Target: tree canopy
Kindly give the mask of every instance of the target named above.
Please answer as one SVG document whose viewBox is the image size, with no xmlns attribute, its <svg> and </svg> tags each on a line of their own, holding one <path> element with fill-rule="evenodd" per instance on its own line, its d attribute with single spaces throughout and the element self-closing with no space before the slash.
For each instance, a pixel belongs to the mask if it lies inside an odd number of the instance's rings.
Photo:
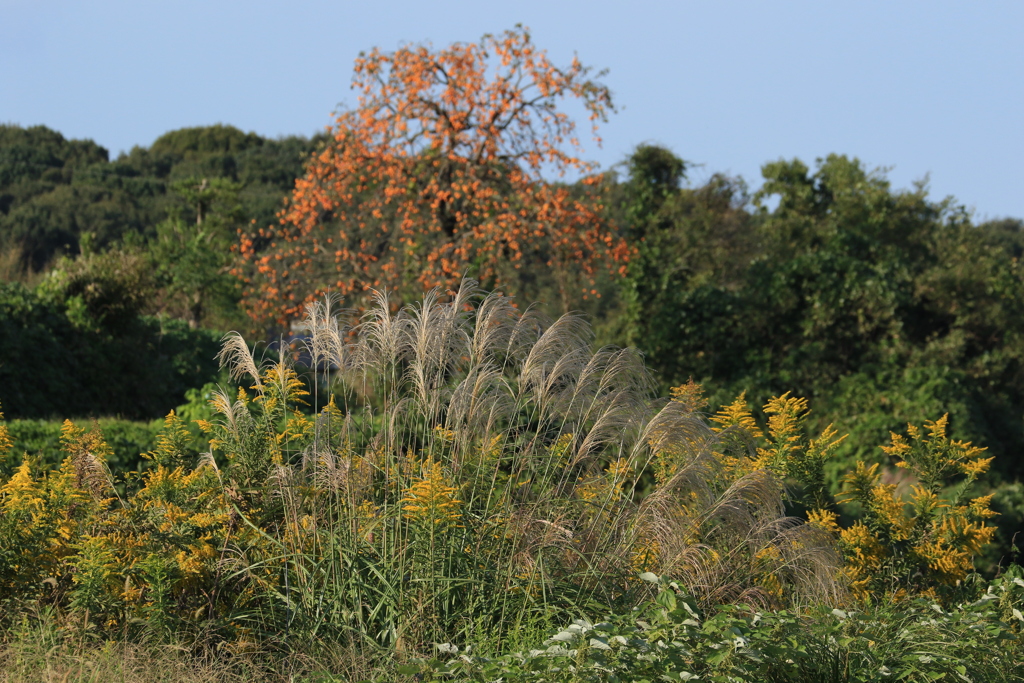
<svg viewBox="0 0 1024 683">
<path fill-rule="evenodd" d="M 561 288 L 569 287 L 570 270 L 590 275 L 604 256 L 622 259 L 626 248 L 604 221 L 599 207 L 560 184 L 545 182 L 541 171 L 588 173 L 595 168 L 581 159 L 575 123 L 558 105 L 564 98 L 576 98 L 589 114 L 594 130 L 613 108 L 610 92 L 576 58 L 566 68 L 556 68 L 522 28 L 497 36 L 485 35 L 479 43 L 457 44 L 436 51 L 428 46 L 408 46 L 389 54 L 375 49 L 357 59 L 352 86 L 359 94 L 358 106 L 337 115 L 330 144 L 314 157 L 277 225 L 263 229 L 242 242 L 242 253 L 253 266 L 247 285 L 246 304 L 257 319 L 297 317 L 304 302 L 330 289 L 357 303 L 372 288 L 389 288 L 403 296 L 436 286 L 450 286 L 469 273 L 489 286 L 516 289 L 517 272 L 524 267 L 549 267 L 562 274 Z"/>
<path fill-rule="evenodd" d="M 243 221 L 270 222 L 281 206 L 283 196 L 289 192 L 319 140 L 294 137 L 272 140 L 220 124 L 214 126 L 179 129 L 159 137 L 150 148 L 138 147 L 110 161 L 108 151 L 91 140 L 70 140 L 43 126 L 24 128 L 12 125 L 0 125 L 0 251 L 7 253 L 4 269 L 42 270 L 59 255 L 74 255 L 80 251 L 79 239 L 85 234 L 93 248 L 102 249 L 116 243 L 128 234 L 153 237 L 157 223 L 174 216 L 187 221 L 193 209 L 186 198 L 173 191 L 174 184 L 193 179 L 222 179 L 241 184 L 237 197 Z"/>
</svg>

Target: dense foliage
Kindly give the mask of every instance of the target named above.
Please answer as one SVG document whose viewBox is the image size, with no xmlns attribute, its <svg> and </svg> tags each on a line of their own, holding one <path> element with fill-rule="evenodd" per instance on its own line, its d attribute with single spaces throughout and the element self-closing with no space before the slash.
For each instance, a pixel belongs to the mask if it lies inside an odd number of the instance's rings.
<svg viewBox="0 0 1024 683">
<path fill-rule="evenodd" d="M 743 391 L 757 403 L 788 389 L 811 399 L 818 411 L 818 428 L 830 421 L 853 436 L 839 448 L 843 464 L 879 462 L 883 453 L 874 446 L 908 422 L 918 423 L 948 412 L 948 430 L 959 439 L 985 444 L 997 458 L 995 472 L 980 483 L 995 495 L 1002 549 L 991 561 L 1003 560 L 1024 520 L 1024 496 L 1018 483 L 1024 471 L 1024 307 L 1024 233 L 1021 222 L 1008 220 L 977 225 L 950 201 L 931 202 L 922 186 L 911 192 L 893 192 L 883 174 L 867 172 L 857 160 L 835 155 L 820 161 L 814 174 L 798 160 L 765 165 L 765 185 L 750 201 L 737 181 L 717 176 L 698 189 L 681 187 L 685 165 L 667 150 L 643 146 L 629 159 L 627 181 L 619 186 L 622 219 L 640 246 L 624 280 L 622 337 L 642 349 L 666 387 L 693 377 L 709 387 L 720 402 Z M 838 486 L 838 469 L 829 475 L 833 488 Z"/>
<path fill-rule="evenodd" d="M 768 612 L 765 632 L 798 631 L 804 618 L 773 612 L 810 604 L 855 607 L 876 600 L 903 602 L 921 596 L 948 606 L 963 596 L 974 559 L 992 536 L 987 498 L 969 497 L 964 486 L 985 471 L 990 461 L 980 449 L 947 439 L 942 420 L 893 438 L 887 452 L 921 482 L 909 507 L 862 465 L 847 475 L 845 494 L 863 505 L 854 523 L 842 522 L 825 487 L 824 468 L 843 438 L 830 428 L 815 437 L 806 430 L 807 401 L 783 395 L 767 403 L 768 427 L 762 432 L 741 397 L 705 420 L 700 386 L 678 386 L 669 402 L 654 400 L 652 379 L 632 350 L 591 350 L 589 330 L 580 318 L 565 316 L 551 324 L 514 308 L 507 297 L 479 293 L 469 281 L 447 302 L 433 295 L 394 314 L 384 296 L 353 331 L 325 302 L 309 308 L 310 354 L 316 372 L 312 396 L 284 355 L 261 367 L 238 335 L 226 339 L 219 358 L 252 387 L 210 397 L 216 416 L 200 422 L 212 451 L 197 458 L 189 431 L 173 412 L 167 417 L 145 470 L 115 480 L 110 472 L 111 449 L 100 431 L 65 422 L 61 429 L 62 464 L 49 470 L 27 456 L 0 484 L 0 593 L 10 616 L 41 603 L 98 636 L 192 638 L 202 648 L 300 648 L 321 639 L 345 645 L 365 659 L 423 655 L 437 642 L 487 642 L 499 651 L 523 635 L 581 614 L 626 613 L 649 593 L 637 576 L 647 571 L 671 577 L 692 600 L 691 611 L 732 603 Z M 709 657 L 742 610 L 704 623 L 700 657 Z M 978 638 L 1016 637 L 1017 627 L 1001 613 L 977 617 L 997 629 Z M 330 398 L 310 414 L 302 406 L 321 394 Z M 0 426 L 0 450 L 9 451 L 13 438 Z M 807 509 L 803 519 L 786 515 L 787 503 Z M 698 664 L 685 650 L 667 658 Z M 630 646 L 646 657 L 643 634 Z"/>
<path fill-rule="evenodd" d="M 1020 680 L 1020 589 L 1018 535 L 1024 524 L 1024 221 L 977 221 L 951 198 L 933 201 L 923 183 L 902 191 L 850 156 L 768 162 L 755 194 L 739 179 L 716 174 L 700 186 L 688 182 L 688 163 L 663 146 L 640 145 L 618 169 L 601 174 L 583 159 L 561 99 L 576 99 L 597 123 L 613 110 L 610 94 L 578 60 L 559 70 L 519 27 L 476 43 L 369 52 L 356 63 L 357 108 L 340 112 L 328 136 L 271 140 L 224 125 L 176 130 L 114 159 L 93 141 L 69 140 L 44 127 L 0 126 L 0 403 L 13 420 L 0 434 L 0 601 L 11 646 L 0 662 L 32 668 L 31 632 L 63 652 L 115 637 L 126 647 L 174 641 L 216 659 L 334 647 L 351 679 L 383 663 L 389 675 L 478 680 L 615 680 L 673 670 L 678 680 Z M 607 622 L 578 621 L 536 650 L 552 626 L 606 615 Z M 279 357 L 265 365 L 251 348 L 269 340 Z M 466 273 L 516 298 L 477 292 Z M 590 314 L 596 334 L 577 316 L 543 317 L 576 309 Z M 338 313 L 337 294 L 365 317 Z M 45 420 L 113 416 L 91 424 Z M 216 365 L 217 349 L 240 388 Z M 430 662 L 433 642 L 450 645 Z"/>
<path fill-rule="evenodd" d="M 742 683 L 754 681 L 773 683 L 866 683 L 887 679 L 911 681 L 957 680 L 995 682 L 1024 680 L 1024 644 L 1021 633 L 1024 579 L 1010 577 L 977 589 L 971 600 L 948 609 L 924 599 L 897 606 L 870 606 L 866 611 L 819 608 L 795 611 L 760 611 L 741 606 L 726 606 L 705 613 L 675 584 L 662 578 L 658 596 L 627 614 L 612 615 L 603 621 L 577 620 L 527 651 L 496 657 L 474 656 L 470 646 L 461 655 L 458 645 L 442 644 L 436 658 L 404 665 L 402 670 L 436 681 L 652 682 L 666 680 Z M 660 581 L 654 574 L 646 574 L 645 580 Z"/>
<path fill-rule="evenodd" d="M 216 379 L 216 333 L 194 328 L 246 325 L 238 306 L 241 288 L 229 271 L 237 232 L 251 222 L 270 223 L 317 142 L 301 138 L 270 140 L 223 125 L 171 131 L 146 148 L 137 148 L 109 162 L 107 151 L 89 141 L 70 141 L 43 127 L 24 128 L 0 125 L 0 312 L 0 399 L 13 417 L 100 416 L 118 415 L 132 419 L 153 419 L 184 402 L 184 393 Z"/>
<path fill-rule="evenodd" d="M 8 457 L 0 463 L 0 472 L 9 477 L 25 457 L 41 470 L 57 469 L 66 456 L 61 445 L 61 423 L 56 421 L 27 419 L 21 420 L 16 419 L 7 421 L 7 429 L 11 443 Z M 162 420 L 149 423 L 108 418 L 102 418 L 95 421 L 104 441 L 110 448 L 106 463 L 114 479 L 122 479 L 129 472 L 145 468 L 146 460 L 140 455 L 152 451 L 163 425 Z"/>
<path fill-rule="evenodd" d="M 627 327 L 624 336 L 642 349 L 667 386 L 692 378 L 711 382 L 729 396 L 746 389 L 756 401 L 788 389 L 813 399 L 828 414 L 850 413 L 857 416 L 850 430 L 876 440 L 900 424 L 948 410 L 959 435 L 988 444 L 1002 454 L 1016 453 L 1024 443 L 1024 326 L 1023 230 L 1019 220 L 976 225 L 950 202 L 931 203 L 924 190 L 893 192 L 882 174 L 867 172 L 858 161 L 836 155 L 821 161 L 814 175 L 799 161 L 770 163 L 763 168 L 766 181 L 749 211 L 740 185 L 719 177 L 698 189 L 679 188 L 678 160 L 663 150 L 661 158 L 642 148 L 632 157 L 629 181 L 621 186 L 630 229 L 642 245 L 626 279 Z M 763 204 L 772 197 L 778 204 L 771 211 Z"/>
<path fill-rule="evenodd" d="M 189 307 L 196 291 L 211 288 L 215 275 L 227 275 L 229 250 L 239 228 L 271 223 L 319 140 L 294 137 L 271 140 L 224 125 L 174 130 L 157 139 L 149 148 L 137 147 L 111 161 L 107 151 L 91 141 L 66 140 L 58 133 L 41 126 L 26 128 L 4 124 L 0 129 L 0 275 L 5 279 L 23 279 L 52 265 L 56 257 L 116 248 L 126 241 L 133 246 L 151 243 L 154 263 L 150 264 L 156 289 L 149 294 L 148 308 L 198 323 L 211 313 Z M 229 289 L 228 297 L 207 323 L 236 325 L 239 288 L 232 278 L 218 284 L 220 290 Z"/>
<path fill-rule="evenodd" d="M 183 321 L 139 316 L 133 309 L 131 285 L 121 282 L 108 287 L 92 278 L 79 294 L 71 294 L 80 279 L 57 280 L 63 273 L 57 272 L 35 291 L 17 283 L 0 283 L 0 400 L 12 417 L 51 418 L 58 416 L 120 416 L 131 419 L 150 419 L 184 402 L 185 392 L 217 377 L 216 355 L 218 335 L 205 330 L 191 330 Z"/>
</svg>

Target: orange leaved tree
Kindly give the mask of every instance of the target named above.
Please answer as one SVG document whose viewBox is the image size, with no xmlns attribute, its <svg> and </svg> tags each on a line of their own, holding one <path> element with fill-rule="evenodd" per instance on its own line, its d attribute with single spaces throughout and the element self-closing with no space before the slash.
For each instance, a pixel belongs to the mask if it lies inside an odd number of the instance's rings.
<svg viewBox="0 0 1024 683">
<path fill-rule="evenodd" d="M 485 35 L 478 44 L 458 44 L 436 51 L 427 46 L 408 46 L 388 54 L 375 49 L 355 62 L 353 88 L 359 93 L 358 106 L 337 115 L 330 144 L 314 155 L 276 225 L 242 236 L 241 251 L 246 263 L 246 306 L 257 321 L 283 320 L 297 316 L 303 303 L 332 290 L 357 305 L 371 288 L 388 288 L 402 298 L 418 298 L 424 288 L 452 285 L 467 274 L 489 286 L 515 290 L 519 271 L 525 266 L 552 268 L 563 291 L 576 274 L 591 275 L 601 262 L 622 263 L 628 250 L 606 227 L 592 194 L 543 180 L 541 172 L 589 174 L 596 167 L 582 160 L 573 120 L 557 106 L 565 98 L 577 99 L 589 114 L 596 142 L 598 125 L 613 108 L 609 89 L 589 78 L 590 70 L 574 58 L 567 68 L 557 68 L 533 44 L 527 31 L 518 27 L 499 36 Z"/>
</svg>

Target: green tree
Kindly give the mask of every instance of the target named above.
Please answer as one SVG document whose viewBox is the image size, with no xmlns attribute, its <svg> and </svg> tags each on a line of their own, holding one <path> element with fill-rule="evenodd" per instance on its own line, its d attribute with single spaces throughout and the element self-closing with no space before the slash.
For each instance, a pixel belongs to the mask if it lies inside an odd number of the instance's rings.
<svg viewBox="0 0 1024 683">
<path fill-rule="evenodd" d="M 181 403 L 187 390 L 217 379 L 215 356 L 219 334 L 189 329 L 184 322 L 129 314 L 139 303 L 134 286 L 139 261 L 129 254 L 109 253 L 87 259 L 88 264 L 63 263 L 36 292 L 19 283 L 0 283 L 0 404 L 10 418 L 39 418 L 118 415 L 131 419 L 154 419 Z"/>
<path fill-rule="evenodd" d="M 749 257 L 756 242 L 751 216 L 743 209 L 747 203 L 746 189 L 740 181 L 717 175 L 700 188 L 682 188 L 686 163 L 664 147 L 641 145 L 626 163 L 629 178 L 619 189 L 620 220 L 635 249 L 619 291 L 624 304 L 622 339 L 628 344 L 643 349 L 650 363 L 667 383 L 676 383 L 679 375 L 715 376 L 719 372 L 715 364 L 718 352 L 728 352 L 718 338 L 730 334 L 721 326 L 730 324 L 730 315 L 740 304 L 733 292 L 741 268 L 736 267 Z"/>
<path fill-rule="evenodd" d="M 111 161 L 106 150 L 89 140 L 69 140 L 45 127 L 0 126 L 0 268 L 11 278 L 47 269 L 57 256 L 78 254 L 80 236 L 91 233 L 95 250 L 108 248 L 127 238 L 155 238 L 157 225 L 166 219 L 195 220 L 195 205 L 173 188 L 194 178 L 239 183 L 236 198 L 240 223 L 270 224 L 323 135 L 312 139 L 294 136 L 273 140 L 226 125 L 171 130 L 148 148 L 137 147 Z"/>
<path fill-rule="evenodd" d="M 713 399 L 724 402 L 744 389 L 755 403 L 789 390 L 812 399 L 824 415 L 845 415 L 840 429 L 854 433 L 845 448 L 884 441 L 889 431 L 949 411 L 954 436 L 986 443 L 997 456 L 1024 446 L 1024 318 L 1020 258 L 1024 237 L 1016 220 L 978 225 L 950 201 L 931 202 L 924 187 L 895 192 L 882 172 L 869 172 L 855 159 L 832 154 L 813 170 L 798 160 L 773 162 L 764 167 L 765 184 L 748 207 L 742 186 L 715 177 L 702 188 L 660 190 L 655 172 L 634 169 L 623 187 L 639 252 L 624 283 L 628 326 L 624 337 L 640 346 L 665 383 L 674 386 L 692 376 L 719 393 Z M 878 454 L 865 447 L 848 455 L 877 460 Z M 997 457 L 997 462 L 1016 463 L 1016 458 Z"/>
<path fill-rule="evenodd" d="M 154 292 L 154 284 L 146 256 L 137 249 L 116 249 L 100 253 L 87 252 L 74 259 L 64 256 L 37 289 L 37 294 L 45 301 L 63 307 L 69 319 L 79 328 L 119 333 L 129 327 L 147 306 Z"/>
<path fill-rule="evenodd" d="M 161 287 L 161 308 L 186 320 L 192 329 L 201 325 L 210 313 L 211 305 L 222 310 L 236 308 L 240 292 L 238 281 L 230 272 L 232 260 L 231 250 L 241 213 L 237 198 L 241 185 L 223 178 L 203 179 L 191 178 L 171 184 L 172 188 L 194 208 L 195 222 L 187 222 L 179 218 L 169 218 L 158 225 L 156 239 L 150 248 L 157 279 Z"/>
</svg>

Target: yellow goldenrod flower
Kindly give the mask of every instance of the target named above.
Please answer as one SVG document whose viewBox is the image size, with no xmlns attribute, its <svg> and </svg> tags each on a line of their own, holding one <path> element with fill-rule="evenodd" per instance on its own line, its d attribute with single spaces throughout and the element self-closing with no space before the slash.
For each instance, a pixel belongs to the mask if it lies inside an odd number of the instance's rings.
<svg viewBox="0 0 1024 683">
<path fill-rule="evenodd" d="M 448 484 L 440 463 L 428 458 L 423 464 L 423 476 L 416 478 L 415 482 L 404 491 L 404 495 L 399 502 L 408 519 L 428 521 L 435 524 L 458 521 L 461 517 L 460 509 L 461 501 L 456 498 L 457 488 Z"/>
<path fill-rule="evenodd" d="M 815 527 L 833 534 L 840 534 L 840 528 L 837 523 L 838 515 L 833 511 L 821 509 L 814 509 L 808 512 L 808 523 Z"/>
<path fill-rule="evenodd" d="M 978 497 L 970 501 L 968 507 L 971 516 L 977 519 L 984 519 L 993 517 L 999 515 L 999 513 L 990 509 L 989 507 L 995 494 L 989 494 L 987 495 Z"/>
<path fill-rule="evenodd" d="M 738 427 L 744 430 L 753 438 L 760 439 L 763 435 L 751 413 L 745 399 L 745 392 L 743 392 L 729 405 L 720 409 L 715 415 L 710 418 L 719 427 L 711 427 L 715 431 L 720 432 L 730 427 Z"/>
<path fill-rule="evenodd" d="M 895 497 L 895 485 L 888 485 L 878 484 L 871 489 L 870 500 L 870 512 L 889 528 L 890 535 L 896 540 L 908 540 L 914 527 L 915 519 L 906 515 L 904 509 L 906 505 Z"/>
<path fill-rule="evenodd" d="M 672 400 L 683 405 L 687 412 L 696 412 L 707 405 L 707 401 L 704 397 L 703 386 L 694 382 L 691 377 L 687 383 L 670 389 L 670 395 Z"/>
</svg>

